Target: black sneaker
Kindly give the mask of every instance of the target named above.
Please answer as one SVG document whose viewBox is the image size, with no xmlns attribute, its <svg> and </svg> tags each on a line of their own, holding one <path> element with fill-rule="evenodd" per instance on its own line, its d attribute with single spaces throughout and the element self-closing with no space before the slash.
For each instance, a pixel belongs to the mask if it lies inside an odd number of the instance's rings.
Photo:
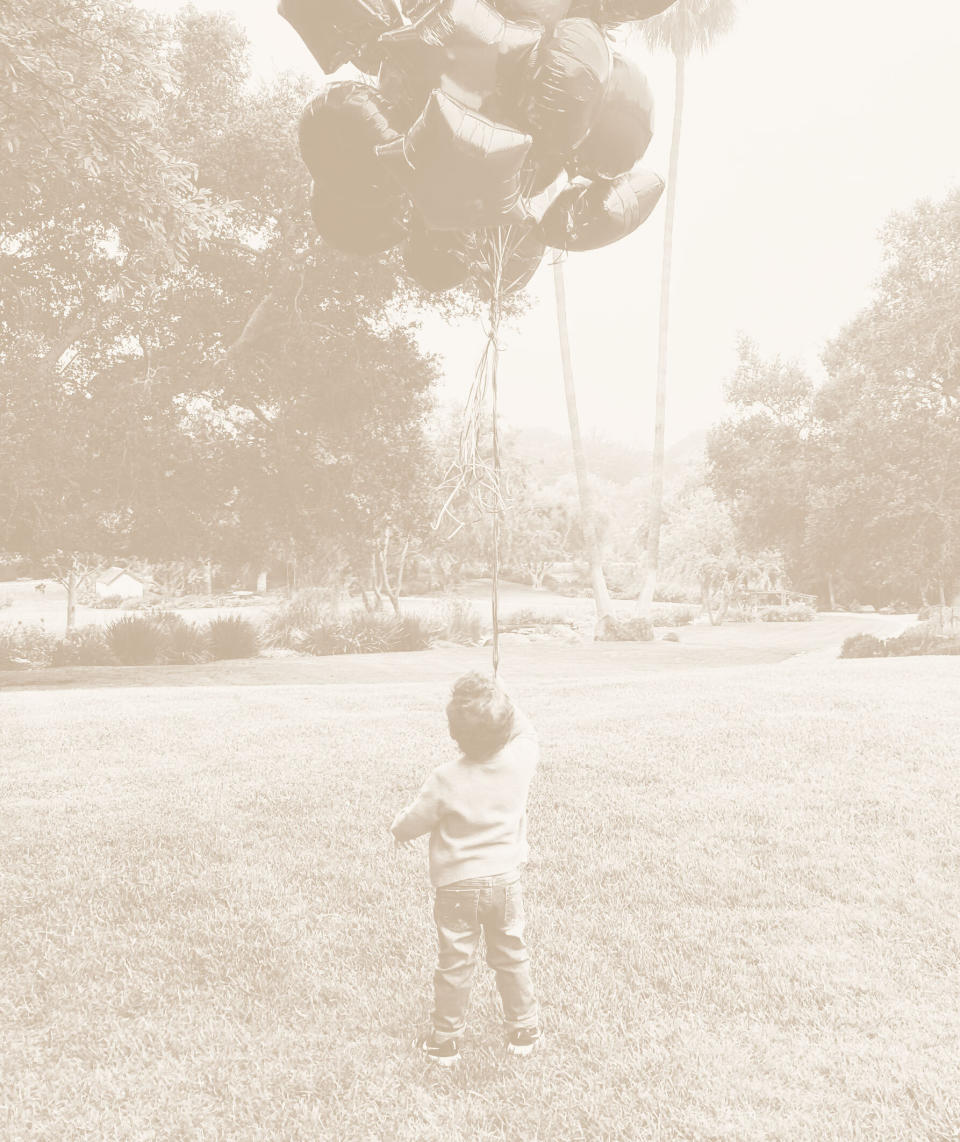
<svg viewBox="0 0 960 1142">
<path fill-rule="evenodd" d="M 538 1027 L 516 1029 L 509 1033 L 507 1041 L 507 1049 L 509 1053 L 516 1055 L 527 1055 L 531 1053 L 542 1039 L 542 1033 Z"/>
<path fill-rule="evenodd" d="M 429 1059 L 443 1066 L 449 1066 L 457 1062 L 460 1058 L 459 1047 L 456 1040 L 452 1039 L 439 1043 L 435 1042 L 434 1035 L 430 1034 L 417 1039 L 414 1045 Z"/>
</svg>

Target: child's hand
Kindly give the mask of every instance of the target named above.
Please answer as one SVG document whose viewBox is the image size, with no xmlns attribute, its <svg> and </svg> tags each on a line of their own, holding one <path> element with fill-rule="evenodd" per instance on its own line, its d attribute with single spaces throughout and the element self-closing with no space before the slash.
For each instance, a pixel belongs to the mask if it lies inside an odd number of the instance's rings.
<svg viewBox="0 0 960 1142">
<path fill-rule="evenodd" d="M 395 837 L 393 839 L 393 849 L 395 853 L 401 850 L 408 850 L 414 847 L 414 840 L 401 841 Z"/>
</svg>

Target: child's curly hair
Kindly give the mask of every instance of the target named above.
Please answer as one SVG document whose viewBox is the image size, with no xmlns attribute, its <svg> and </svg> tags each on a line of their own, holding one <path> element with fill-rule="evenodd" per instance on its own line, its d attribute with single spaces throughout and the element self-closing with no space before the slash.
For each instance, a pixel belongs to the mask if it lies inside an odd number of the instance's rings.
<svg viewBox="0 0 960 1142">
<path fill-rule="evenodd" d="M 450 734 L 467 758 L 476 761 L 484 760 L 499 751 L 513 737 L 514 723 L 514 707 L 508 696 L 491 677 L 471 671 L 457 680 L 453 687 L 451 697 L 446 708 Z"/>
</svg>

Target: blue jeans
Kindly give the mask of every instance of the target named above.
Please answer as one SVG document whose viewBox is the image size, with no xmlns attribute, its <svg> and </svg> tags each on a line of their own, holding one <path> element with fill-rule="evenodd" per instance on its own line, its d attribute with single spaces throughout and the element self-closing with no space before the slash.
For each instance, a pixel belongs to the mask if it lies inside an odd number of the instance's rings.
<svg viewBox="0 0 960 1142">
<path fill-rule="evenodd" d="M 435 1042 L 463 1036 L 481 932 L 485 938 L 487 964 L 494 970 L 506 1025 L 511 1030 L 538 1026 L 538 1008 L 530 976 L 528 952 L 523 938 L 524 910 L 519 871 L 464 881 L 437 889 L 434 909 L 439 945 L 438 965 L 435 974 L 435 1005 L 432 1017 Z"/>
</svg>

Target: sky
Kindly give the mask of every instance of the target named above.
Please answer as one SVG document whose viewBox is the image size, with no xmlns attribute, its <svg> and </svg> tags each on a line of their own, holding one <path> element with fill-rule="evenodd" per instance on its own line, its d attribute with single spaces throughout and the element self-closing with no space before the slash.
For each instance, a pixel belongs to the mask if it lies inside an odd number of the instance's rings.
<svg viewBox="0 0 960 1142">
<path fill-rule="evenodd" d="M 889 214 L 960 185 L 960 4 L 941 0 L 742 0 L 737 24 L 706 56 L 694 56 L 688 67 L 679 175 L 669 353 L 667 444 L 708 427 L 724 414 L 723 385 L 735 366 L 737 338 L 746 333 L 764 353 L 797 360 L 819 378 L 821 348 L 870 300 L 872 285 L 882 268 L 878 232 Z M 568 255 L 565 264 L 569 319 L 580 414 L 585 431 L 648 450 L 652 444 L 663 203 L 637 233 L 604 250 Z M 566 430 L 552 273 L 545 261 L 530 287 L 530 311 L 504 333 L 501 384 L 503 418 L 514 424 Z M 270 0 L 197 0 L 198 7 L 230 9 L 251 33 L 257 70 L 264 75 L 290 68 L 315 75 L 318 88 L 326 78 Z M 482 345 L 483 333 L 471 323 L 452 325 L 431 313 L 424 315 L 421 343 L 443 360 L 443 396 L 453 402 L 465 398 Z M 643 164 L 666 175 L 673 107 L 673 61 L 632 42 L 627 49 L 646 67 L 657 95 L 656 135 Z M 154 6 L 173 9 L 176 0 L 151 0 Z"/>
</svg>

